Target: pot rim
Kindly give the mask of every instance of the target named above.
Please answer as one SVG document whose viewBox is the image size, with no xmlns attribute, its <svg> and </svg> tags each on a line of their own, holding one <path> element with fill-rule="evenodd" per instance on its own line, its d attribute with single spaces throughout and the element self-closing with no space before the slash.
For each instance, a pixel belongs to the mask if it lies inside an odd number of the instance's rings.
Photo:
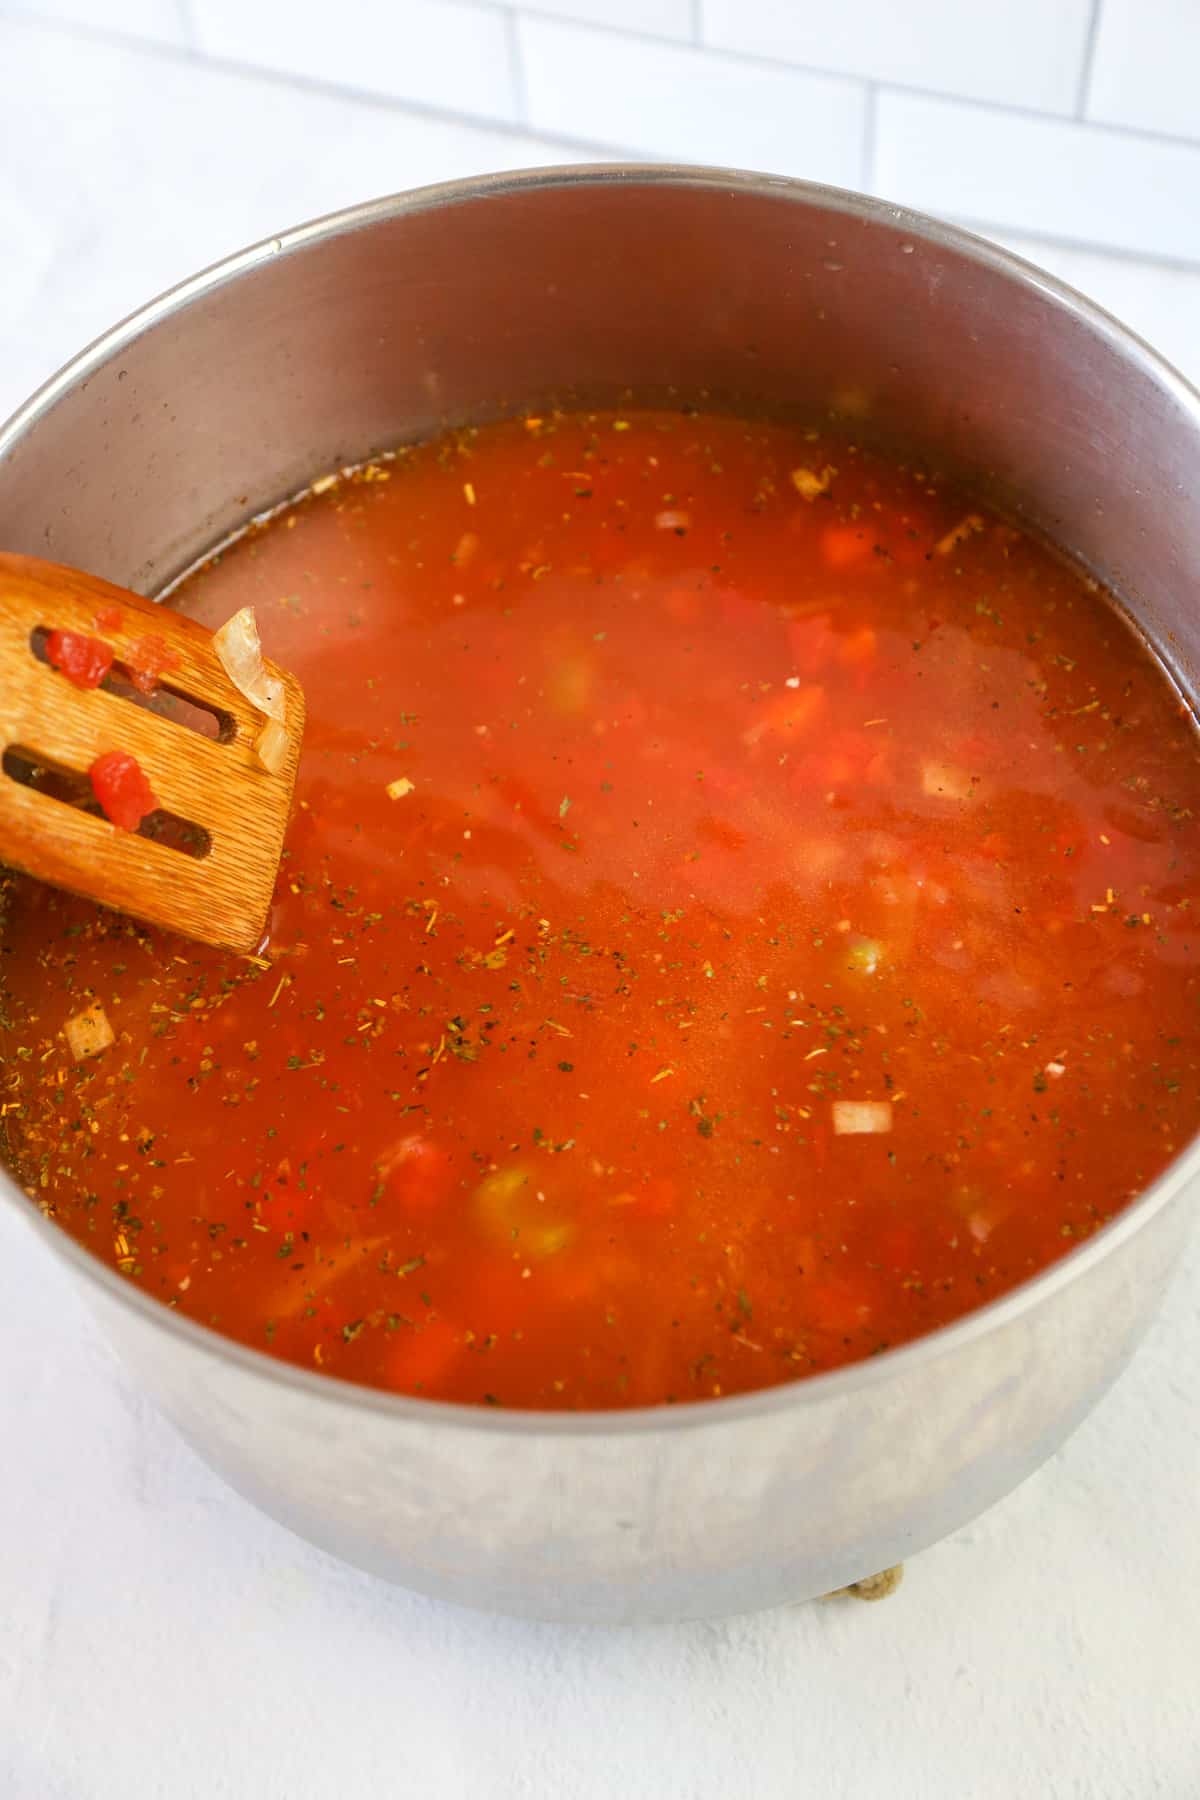
<svg viewBox="0 0 1200 1800">
<path fill-rule="evenodd" d="M 198 1351 L 327 1404 L 493 1435 L 601 1438 L 711 1426 L 819 1405 L 891 1377 L 910 1374 L 1033 1311 L 1131 1238 L 1200 1174 L 1200 1134 L 1112 1221 L 1042 1272 L 954 1322 L 864 1361 L 741 1394 L 652 1406 L 580 1410 L 496 1409 L 394 1394 L 286 1362 L 185 1317 L 122 1277 L 39 1211 L 7 1169 L 0 1168 L 0 1198 L 12 1205 L 47 1245 L 113 1301 Z M 275 259 L 391 219 L 518 192 L 577 187 L 665 187 L 713 189 L 793 200 L 840 217 L 893 228 L 1043 294 L 1090 327 L 1114 352 L 1169 392 L 1200 432 L 1200 392 L 1132 330 L 1066 283 L 988 239 L 911 209 L 850 190 L 788 177 L 698 165 L 620 162 L 558 165 L 481 175 L 404 191 L 323 215 L 234 253 L 160 294 L 97 338 L 53 375 L 0 428 L 0 462 L 61 398 L 155 325 Z"/>
</svg>

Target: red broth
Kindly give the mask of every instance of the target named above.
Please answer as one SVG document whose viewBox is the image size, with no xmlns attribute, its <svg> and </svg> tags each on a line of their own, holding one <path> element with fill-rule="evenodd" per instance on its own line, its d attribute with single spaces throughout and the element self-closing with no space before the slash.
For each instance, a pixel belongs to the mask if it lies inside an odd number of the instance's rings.
<svg viewBox="0 0 1200 1800">
<path fill-rule="evenodd" d="M 210 625 L 253 603 L 267 653 L 299 674 L 310 712 L 295 813 L 262 958 L 230 961 L 17 878 L 5 928 L 5 1116 L 12 1162 L 40 1207 L 145 1292 L 218 1331 L 303 1366 L 404 1393 L 512 1407 L 615 1407 L 731 1394 L 823 1371 L 904 1343 L 993 1299 L 1092 1235 L 1160 1171 L 1197 1128 L 1197 740 L 1177 693 L 1105 598 L 1063 561 L 931 477 L 828 437 L 723 418 L 637 413 L 518 420 L 423 446 L 329 484 L 224 551 L 182 585 L 175 603 Z M 73 1062 L 63 1025 L 79 1013 L 103 1026 Z"/>
</svg>

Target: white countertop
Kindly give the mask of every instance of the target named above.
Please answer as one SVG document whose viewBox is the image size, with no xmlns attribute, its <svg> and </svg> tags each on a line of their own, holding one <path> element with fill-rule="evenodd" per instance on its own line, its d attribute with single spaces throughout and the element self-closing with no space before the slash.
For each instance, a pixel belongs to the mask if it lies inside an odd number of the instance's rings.
<svg viewBox="0 0 1200 1800">
<path fill-rule="evenodd" d="M 715 1624 L 620 1630 L 536 1626 L 472 1615 L 382 1586 L 307 1547 L 224 1488 L 138 1396 L 84 1312 L 67 1277 L 5 1208 L 0 1233 L 0 1800 L 373 1796 L 668 1800 L 721 1796 L 878 1800 L 1141 1800 L 1200 1796 L 1200 1304 L 1200 1243 L 1130 1371 L 1063 1451 L 1013 1497 L 910 1565 L 901 1591 L 883 1604 L 819 1603 Z M 83 343 L 159 289 L 245 242 L 343 203 L 449 176 L 572 158 L 551 144 L 211 68 L 185 58 L 0 16 L 0 242 L 0 417 Z M 1045 245 L 1016 244 L 1119 312 L 1193 374 L 1200 374 L 1200 275 Z"/>
</svg>

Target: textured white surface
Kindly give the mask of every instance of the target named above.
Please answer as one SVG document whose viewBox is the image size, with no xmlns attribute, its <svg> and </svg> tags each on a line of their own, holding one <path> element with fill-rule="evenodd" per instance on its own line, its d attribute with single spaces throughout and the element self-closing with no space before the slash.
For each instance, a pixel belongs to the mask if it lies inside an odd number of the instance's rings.
<svg viewBox="0 0 1200 1800">
<path fill-rule="evenodd" d="M 1200 7 L 1192 0 L 1105 0 L 1099 21 L 1086 110 L 1088 118 L 1118 123 L 1143 130 L 1194 138 L 1200 133 L 1200 108 L 1197 103 L 1196 77 L 1200 69 Z"/>
<path fill-rule="evenodd" d="M 1049 119 L 1037 119 L 949 100 L 892 91 L 880 94 L 876 124 L 873 192 L 923 208 L 1042 233 L 1152 255 L 1200 262 L 1200 146 Z"/>
<path fill-rule="evenodd" d="M 865 99 L 860 85 L 845 79 L 714 54 L 524 14 L 518 25 L 528 118 L 534 128 L 675 158 L 792 171 L 839 185 L 862 184 Z"/>
<path fill-rule="evenodd" d="M 693 0 L 531 0 L 528 10 L 635 32 L 689 41 L 693 36 L 694 10 Z"/>
<path fill-rule="evenodd" d="M 266 66 L 310 79 L 510 122 L 518 117 L 508 20 L 497 9 L 460 0 L 389 0 L 383 7 L 370 0 L 339 0 L 337 7 L 295 5 L 287 0 L 188 0 L 198 48 L 216 57 Z"/>
<path fill-rule="evenodd" d="M 1008 0 L 1004 7 L 975 6 L 949 0 L 841 0 L 837 6 L 795 4 L 795 0 L 702 0 L 703 40 L 716 46 L 904 85 L 912 85 L 976 99 L 1068 113 L 1074 110 L 1090 13 L 1090 0 Z"/>
<path fill-rule="evenodd" d="M 1200 1479 L 1200 1244 L 1130 1372 L 1060 1455 L 1005 1504 L 914 1563 L 898 1596 L 881 1605 L 814 1605 L 710 1625 L 628 1631 L 568 1630 L 480 1618 L 382 1587 L 310 1550 L 224 1489 L 132 1391 L 62 1273 L 5 1208 L 0 1212 L 0 1798 L 11 1800 L 326 1800 L 333 1794 L 463 1800 L 698 1800 L 735 1795 L 754 1800 L 1190 1800 L 1200 1793 L 1200 1535 L 1196 1524 Z M 0 21 L 0 166 L 21 176 L 0 186 L 5 278 L 0 284 L 0 414 L 75 348 L 160 287 L 257 235 L 368 194 L 451 175 L 560 157 L 553 143 L 452 125 Z M 1200 277 L 1024 241 L 1015 246 L 1092 291 L 1200 375 Z"/>
<path fill-rule="evenodd" d="M 186 45 L 190 39 L 188 0 L 20 0 L 20 4 L 11 9 L 35 18 L 73 23 L 89 29 L 106 30 L 171 45 Z"/>
<path fill-rule="evenodd" d="M 1192 102 L 1200 28 L 1198 0 L 965 0 L 845 0 L 833 7 L 810 0 L 386 0 L 346 0 L 336 9 L 286 0 L 0 0 L 0 12 L 112 38 L 151 42 L 187 55 L 506 126 L 528 127 L 623 153 L 726 161 L 852 184 L 956 211 L 994 230 L 1036 229 L 1072 242 L 1200 263 L 1195 200 L 1200 162 L 1200 110 Z"/>
</svg>

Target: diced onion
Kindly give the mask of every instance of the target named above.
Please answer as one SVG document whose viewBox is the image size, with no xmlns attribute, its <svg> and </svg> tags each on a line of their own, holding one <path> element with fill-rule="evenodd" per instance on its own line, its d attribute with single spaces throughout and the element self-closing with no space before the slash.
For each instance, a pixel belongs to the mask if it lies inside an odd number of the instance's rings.
<svg viewBox="0 0 1200 1800">
<path fill-rule="evenodd" d="M 892 1131 L 893 1107 L 891 1101 L 856 1101 L 841 1100 L 832 1102 L 832 1118 L 834 1134 L 841 1135 L 882 1134 Z"/>
<path fill-rule="evenodd" d="M 395 1241 L 391 1235 L 383 1234 L 360 1238 L 339 1234 L 337 1246 L 322 1250 L 320 1257 L 311 1260 L 304 1283 L 297 1283 L 289 1274 L 284 1276 L 276 1292 L 268 1294 L 265 1304 L 269 1316 L 281 1321 L 296 1317 L 340 1278 L 367 1266 L 367 1259 Z"/>
<path fill-rule="evenodd" d="M 922 789 L 927 796 L 954 801 L 964 801 L 975 797 L 976 785 L 967 772 L 952 765 L 931 761 L 924 764 L 922 770 Z"/>
<path fill-rule="evenodd" d="M 286 760 L 288 745 L 288 736 L 284 725 L 276 718 L 269 718 L 256 739 L 254 748 L 260 763 L 270 774 L 278 774 L 283 768 Z"/>
<path fill-rule="evenodd" d="M 115 1035 L 102 1005 L 97 1001 L 67 1019 L 63 1028 L 73 1059 L 78 1062 L 101 1053 L 115 1041 Z"/>
<path fill-rule="evenodd" d="M 409 778 L 402 776 L 387 784 L 386 790 L 388 797 L 394 800 L 404 797 L 414 790 L 414 784 Z"/>
<path fill-rule="evenodd" d="M 654 523 L 657 529 L 663 530 L 686 531 L 690 526 L 690 516 L 686 511 L 664 510 L 657 513 L 654 518 Z"/>
<path fill-rule="evenodd" d="M 804 501 L 811 502 L 828 490 L 837 470 L 831 465 L 826 465 L 819 473 L 806 467 L 799 467 L 791 471 L 791 481 L 796 490 Z"/>
<path fill-rule="evenodd" d="M 484 1230 L 503 1244 L 531 1260 L 543 1260 L 566 1248 L 577 1232 L 573 1222 L 549 1217 L 542 1211 L 544 1196 L 536 1187 L 529 1171 L 519 1166 L 489 1172 L 474 1192 L 474 1210 Z"/>
<path fill-rule="evenodd" d="M 984 530 L 985 522 L 982 516 L 975 513 L 967 515 L 938 541 L 935 547 L 935 554 L 946 556 L 972 536 Z"/>
<path fill-rule="evenodd" d="M 870 975 L 876 972 L 883 958 L 883 946 L 876 940 L 863 938 L 848 948 L 847 955 L 847 965 L 855 971 Z"/>
<path fill-rule="evenodd" d="M 271 722 L 260 732 L 254 748 L 261 764 L 269 773 L 278 773 L 286 760 L 287 738 L 285 726 L 286 697 L 282 680 L 268 672 L 264 663 L 254 609 L 244 606 L 213 633 L 213 647 L 231 682 L 250 703 Z"/>
<path fill-rule="evenodd" d="M 246 606 L 236 613 L 213 634 L 213 646 L 223 667 L 234 685 L 257 710 L 283 724 L 285 714 L 283 681 L 267 673 L 264 663 L 254 609 Z"/>
</svg>

